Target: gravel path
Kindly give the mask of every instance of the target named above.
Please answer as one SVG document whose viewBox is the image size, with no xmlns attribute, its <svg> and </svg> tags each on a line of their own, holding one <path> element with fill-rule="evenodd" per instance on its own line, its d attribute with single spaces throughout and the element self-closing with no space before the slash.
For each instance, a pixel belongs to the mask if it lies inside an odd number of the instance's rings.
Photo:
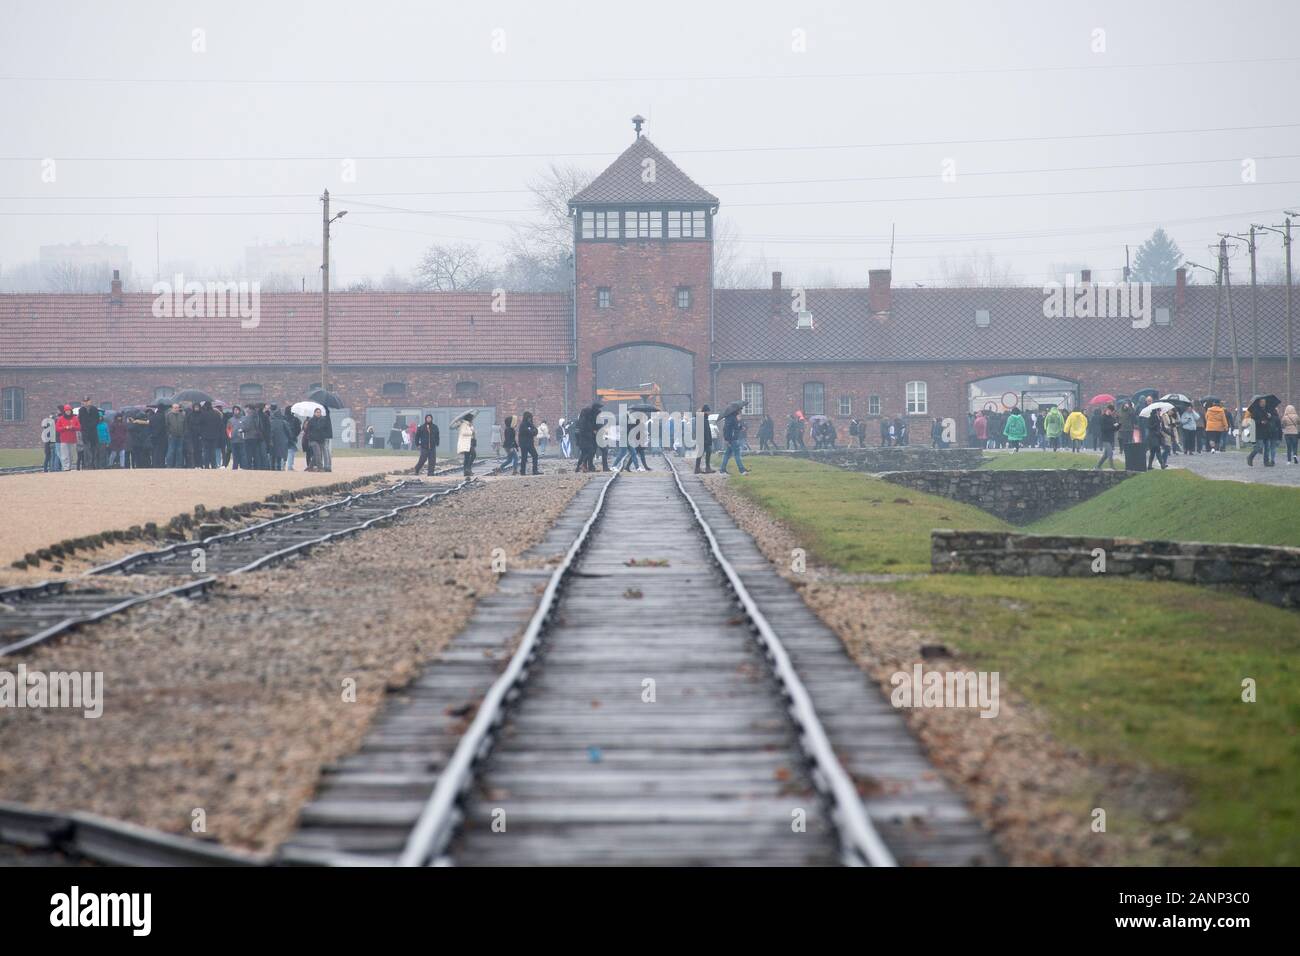
<svg viewBox="0 0 1300 956">
<path fill-rule="evenodd" d="M 150 605 L 70 636 L 21 658 L 30 670 L 103 671 L 105 711 L 98 720 L 60 709 L 0 711 L 0 798 L 51 810 L 82 810 L 175 832 L 190 833 L 195 809 L 205 812 L 207 837 L 244 850 L 270 851 L 290 832 L 299 809 L 311 797 L 321 768 L 357 748 L 388 687 L 406 684 L 468 619 L 476 598 L 496 588 L 491 551 L 500 547 L 511 562 L 541 537 L 588 476 L 554 473 L 537 478 L 497 478 L 414 513 L 396 523 L 314 551 L 308 558 L 221 584 L 208 601 Z M 346 681 L 355 681 L 355 703 L 344 700 Z"/>
<path fill-rule="evenodd" d="M 976 710 L 911 708 L 905 715 L 941 774 L 965 796 L 972 809 L 993 834 L 1006 860 L 1017 865 L 1094 865 L 1136 860 L 1162 864 L 1187 863 L 1189 834 L 1174 827 L 1155 827 L 1181 799 L 1171 783 L 1131 769 L 1096 765 L 1047 731 L 1046 718 L 1002 685 L 998 719 L 981 719 Z M 948 645 L 953 657 L 923 659 L 920 646 L 948 643 L 946 638 L 917 625 L 920 616 L 903 596 L 885 586 L 850 580 L 834 570 L 809 563 L 805 574 L 790 572 L 790 553 L 799 543 L 791 531 L 736 491 L 733 479 L 711 476 L 704 481 L 742 529 L 751 534 L 778 572 L 794 583 L 806 604 L 841 637 L 851 655 L 889 695 L 891 674 L 922 662 L 925 670 L 964 669 L 959 648 Z M 1103 836 L 1089 832 L 1089 808 L 1122 806 L 1151 815 L 1135 833 L 1114 826 Z"/>
<path fill-rule="evenodd" d="M 344 482 L 370 474 L 387 472 L 403 467 L 404 461 L 386 456 L 335 457 L 332 472 L 177 469 L 114 469 L 5 476 L 0 502 L 0 566 L 5 566 L 31 552 L 62 540 L 154 522 L 160 525 L 200 504 L 211 510 L 262 499 L 282 491 Z"/>
</svg>

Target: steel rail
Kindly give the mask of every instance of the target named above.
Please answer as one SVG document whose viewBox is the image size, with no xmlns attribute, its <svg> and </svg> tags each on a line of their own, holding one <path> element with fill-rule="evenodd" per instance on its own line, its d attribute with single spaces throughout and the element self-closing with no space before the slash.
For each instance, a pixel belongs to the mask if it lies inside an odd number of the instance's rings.
<svg viewBox="0 0 1300 956">
<path fill-rule="evenodd" d="M 529 672 L 529 666 L 539 649 L 540 636 L 550 621 L 563 585 L 568 580 L 577 558 L 587 546 L 592 529 L 602 514 L 609 490 L 622 469 L 617 466 L 602 487 L 594 508 L 559 565 L 551 575 L 536 609 L 531 617 L 518 647 L 505 669 L 485 695 L 470 726 L 462 736 L 441 774 L 413 829 L 397 862 L 398 866 L 443 865 L 442 855 L 461 819 L 460 799 L 472 783 L 475 766 L 490 752 L 496 730 L 504 718 L 506 704 L 516 697 Z"/>
<path fill-rule="evenodd" d="M 218 579 L 218 575 L 210 575 L 195 581 L 140 595 L 134 595 L 93 613 L 67 618 L 37 633 L 0 648 L 0 657 L 21 651 L 85 624 L 92 623 L 135 606 L 167 596 L 186 597 L 207 591 Z M 265 555 L 227 573 L 238 574 L 256 570 L 332 540 L 364 530 L 380 522 L 391 520 L 407 510 L 425 505 L 435 499 L 445 497 L 463 489 L 475 479 L 463 479 L 453 487 L 432 493 L 349 527 L 332 531 L 314 538 L 303 540 Z M 312 509 L 304 515 L 343 505 L 341 501 Z M 410 482 L 403 482 L 391 488 L 365 494 L 369 496 L 394 491 Z M 278 522 L 295 516 L 283 516 L 271 522 Z M 169 548 L 157 554 L 170 554 L 174 550 Z M 46 585 L 36 585 L 28 590 L 36 590 Z M 193 547 L 197 543 L 184 543 L 183 546 Z"/>
<path fill-rule="evenodd" d="M 790 715 L 800 729 L 800 745 L 813 768 L 815 781 L 832 804 L 832 817 L 840 838 L 842 857 L 846 865 L 888 867 L 897 865 L 893 855 L 878 834 L 865 811 L 854 783 L 836 755 L 807 690 L 791 662 L 787 651 L 732 565 L 723 553 L 715 533 L 686 489 L 669 454 L 664 455 L 679 492 L 690 507 L 716 562 L 723 571 L 734 594 L 751 622 L 788 701 Z"/>
</svg>

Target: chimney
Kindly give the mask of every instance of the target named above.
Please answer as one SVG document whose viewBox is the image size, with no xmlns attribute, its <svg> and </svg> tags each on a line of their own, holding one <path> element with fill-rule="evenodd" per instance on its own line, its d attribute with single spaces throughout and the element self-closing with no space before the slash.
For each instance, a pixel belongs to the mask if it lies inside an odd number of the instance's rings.
<svg viewBox="0 0 1300 956">
<path fill-rule="evenodd" d="M 869 270 L 869 308 L 873 316 L 887 317 L 891 310 L 891 271 L 887 269 Z"/>
<path fill-rule="evenodd" d="M 772 316 L 778 318 L 785 314 L 785 309 L 788 307 L 782 295 L 782 273 L 775 270 L 772 274 L 771 291 L 770 295 Z"/>
<path fill-rule="evenodd" d="M 1091 269 L 1081 269 L 1081 284 L 1086 285 L 1091 283 Z"/>
<path fill-rule="evenodd" d="M 1174 315 L 1177 317 L 1182 315 L 1184 311 L 1186 294 L 1186 267 L 1179 267 L 1175 273 Z"/>
<path fill-rule="evenodd" d="M 772 272 L 772 288 L 773 292 L 779 292 L 782 287 L 782 274 L 779 270 Z"/>
<path fill-rule="evenodd" d="M 123 288 L 119 270 L 114 269 L 112 274 L 111 289 L 112 296 L 119 297 L 122 295 Z"/>
</svg>

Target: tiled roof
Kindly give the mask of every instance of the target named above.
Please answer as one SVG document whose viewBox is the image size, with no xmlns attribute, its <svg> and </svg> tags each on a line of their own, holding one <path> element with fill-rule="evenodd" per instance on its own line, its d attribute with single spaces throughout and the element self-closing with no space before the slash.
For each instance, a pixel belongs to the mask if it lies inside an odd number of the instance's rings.
<svg viewBox="0 0 1300 956">
<path fill-rule="evenodd" d="M 600 175 L 569 201 L 574 204 L 631 202 L 636 203 L 676 202 L 717 205 L 718 199 L 693 181 L 645 136 L 640 136 Z M 653 160 L 654 181 L 645 181 L 643 162 L 647 159 Z"/>
<path fill-rule="evenodd" d="M 1155 287 L 1151 327 L 1135 329 L 1128 319 L 1044 318 L 1041 288 L 894 288 L 888 320 L 870 316 L 867 289 L 806 290 L 807 309 L 815 316 L 813 330 L 797 330 L 788 290 L 782 294 L 780 317 L 773 317 L 771 290 L 718 290 L 715 294 L 715 361 L 742 362 L 1047 359 L 1148 359 L 1209 358 L 1217 291 L 1212 285 L 1187 286 L 1184 310 L 1165 327 L 1154 323 L 1154 308 L 1174 308 L 1174 287 Z M 1270 357 L 1285 356 L 1285 286 L 1260 286 L 1258 293 L 1259 355 Z M 1234 286 L 1232 300 L 1240 358 L 1251 355 L 1250 289 Z M 1218 355 L 1231 357 L 1230 335 L 1225 304 L 1219 327 Z M 989 326 L 981 328 L 974 323 L 977 308 L 990 311 Z"/>
<path fill-rule="evenodd" d="M 152 294 L 125 294 L 116 305 L 108 295 L 66 294 L 0 294 L 0 367 L 312 364 L 321 361 L 321 296 L 308 294 L 263 294 L 260 299 L 260 320 L 255 328 L 243 329 L 239 318 L 155 318 Z M 337 365 L 433 364 L 554 364 L 567 362 L 570 354 L 571 298 L 563 293 L 506 293 L 504 313 L 492 312 L 492 293 L 362 293 L 330 294 L 330 360 Z"/>
</svg>

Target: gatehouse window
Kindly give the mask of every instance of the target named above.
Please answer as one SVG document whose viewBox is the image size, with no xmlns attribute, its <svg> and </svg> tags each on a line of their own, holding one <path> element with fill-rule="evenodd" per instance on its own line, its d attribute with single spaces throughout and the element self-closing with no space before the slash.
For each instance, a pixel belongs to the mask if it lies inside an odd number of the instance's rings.
<svg viewBox="0 0 1300 956">
<path fill-rule="evenodd" d="M 596 304 L 599 309 L 607 309 L 611 307 L 611 292 L 610 287 L 598 287 L 597 292 L 597 300 Z"/>
<path fill-rule="evenodd" d="M 22 422 L 25 417 L 25 397 L 24 390 L 19 387 L 5 387 L 3 391 L 2 405 L 3 409 L 3 422 Z"/>
<path fill-rule="evenodd" d="M 157 402 L 169 401 L 175 393 L 174 387 L 162 386 L 154 388 L 154 401 Z"/>
<path fill-rule="evenodd" d="M 667 237 L 671 239 L 678 238 L 706 238 L 706 219 L 704 210 L 669 210 L 667 214 Z"/>
<path fill-rule="evenodd" d="M 262 399 L 263 395 L 263 385 L 256 383 L 240 384 L 239 391 L 239 395 L 242 400 L 249 401 L 257 401 Z"/>
<path fill-rule="evenodd" d="M 746 406 L 744 413 L 750 415 L 764 415 L 764 405 L 763 384 L 755 382 L 742 383 L 742 400 Z"/>
<path fill-rule="evenodd" d="M 928 414 L 927 385 L 924 381 L 914 381 L 906 383 L 906 414 Z"/>
<path fill-rule="evenodd" d="M 880 397 L 877 395 L 870 395 L 868 399 L 868 415 L 881 415 L 881 408 Z"/>
<path fill-rule="evenodd" d="M 852 413 L 852 400 L 850 396 L 841 396 L 839 399 L 839 409 L 838 414 L 841 416 L 850 416 Z"/>
<path fill-rule="evenodd" d="M 625 219 L 626 238 L 630 239 L 645 238 L 663 238 L 663 212 L 658 210 L 641 211 L 637 210 L 628 210 L 624 213 Z"/>
<path fill-rule="evenodd" d="M 676 291 L 676 304 L 679 309 L 685 310 L 691 308 L 691 291 L 689 287 L 678 287 Z"/>
<path fill-rule="evenodd" d="M 455 392 L 458 398 L 466 398 L 476 396 L 479 391 L 479 383 L 472 381 L 461 381 L 456 383 L 455 388 Z"/>
<path fill-rule="evenodd" d="M 620 212 L 616 210 L 609 211 L 601 210 L 597 211 L 583 211 L 582 216 L 582 239 L 618 239 L 620 235 Z"/>
<path fill-rule="evenodd" d="M 382 395 L 386 397 L 403 397 L 406 393 L 406 386 L 404 382 L 387 382 L 382 385 Z"/>
<path fill-rule="evenodd" d="M 823 383 L 817 382 L 804 383 L 803 390 L 803 410 L 806 415 L 825 415 L 825 396 Z"/>
</svg>

